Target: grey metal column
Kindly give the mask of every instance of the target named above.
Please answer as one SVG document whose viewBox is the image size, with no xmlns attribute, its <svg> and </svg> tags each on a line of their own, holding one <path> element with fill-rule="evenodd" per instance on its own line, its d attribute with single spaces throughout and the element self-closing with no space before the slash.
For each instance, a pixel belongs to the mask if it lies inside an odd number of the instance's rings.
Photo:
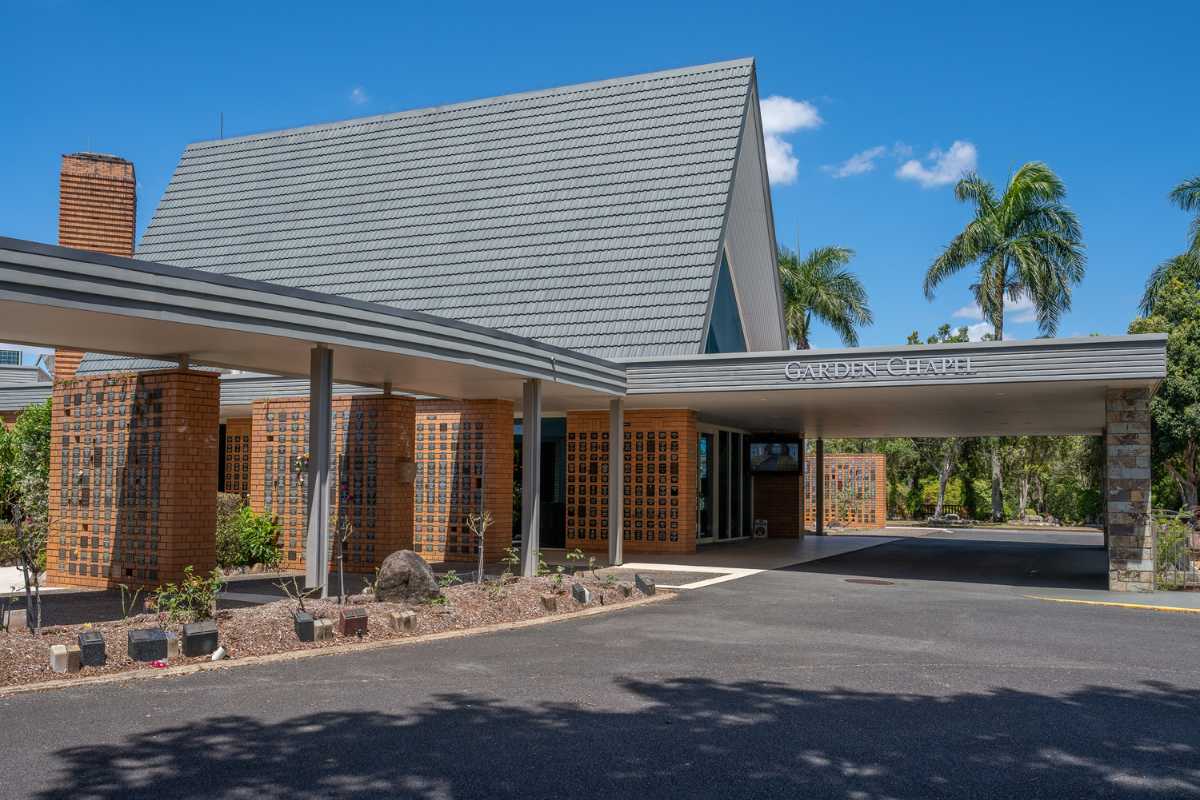
<svg viewBox="0 0 1200 800">
<path fill-rule="evenodd" d="M 814 490 L 815 500 L 815 530 L 818 535 L 824 535 L 824 515 L 825 511 L 824 480 L 824 444 L 822 438 L 817 438 L 815 448 Z"/>
<path fill-rule="evenodd" d="M 799 517 L 798 530 L 800 535 L 807 533 L 805 520 L 806 510 L 806 483 L 808 475 L 806 453 L 806 443 L 805 438 L 801 436 L 799 442 L 800 483 L 799 496 Z"/>
<path fill-rule="evenodd" d="M 322 345 L 312 348 L 310 360 L 309 458 L 307 476 L 308 489 L 307 500 L 306 586 L 310 589 L 320 587 L 322 597 L 328 597 L 328 575 L 330 508 L 330 474 L 332 426 L 332 350 Z"/>
<path fill-rule="evenodd" d="M 608 512 L 609 563 L 613 566 L 623 564 L 623 483 L 624 443 L 623 398 L 615 398 L 610 401 L 608 484 L 609 499 Z"/>
<path fill-rule="evenodd" d="M 542 401 L 542 385 L 540 380 L 530 379 L 525 382 L 523 392 L 522 449 L 522 518 L 521 575 L 527 577 L 536 575 L 539 560 L 540 540 L 541 413 Z"/>
</svg>

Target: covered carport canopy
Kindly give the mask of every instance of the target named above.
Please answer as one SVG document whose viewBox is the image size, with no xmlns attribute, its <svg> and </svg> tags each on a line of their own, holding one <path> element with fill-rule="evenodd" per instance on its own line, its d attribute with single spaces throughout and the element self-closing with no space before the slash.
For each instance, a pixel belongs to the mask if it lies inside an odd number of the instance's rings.
<svg viewBox="0 0 1200 800">
<path fill-rule="evenodd" d="M 543 411 L 618 404 L 625 388 L 622 365 L 490 329 L 386 306 L 207 272 L 0 237 L 0 340 L 37 346 L 61 347 L 309 378 L 309 438 L 306 564 L 308 585 L 327 591 L 330 515 L 332 396 L 334 382 L 393 389 L 417 395 L 463 399 L 506 399 L 522 402 L 524 419 L 539 419 Z M 537 566 L 538 481 L 523 484 L 522 573 L 531 575 Z M 540 428 L 534 424 L 525 438 L 525 463 L 533 474 L 539 474 Z M 610 551 L 620 563 L 620 536 L 610 537 Z M 622 496 L 617 482 L 611 496 Z"/>
<path fill-rule="evenodd" d="M 626 360 L 627 404 L 630 408 L 693 408 L 712 422 L 758 432 L 798 433 L 811 437 L 959 436 L 1101 434 L 1106 426 L 1106 393 L 1109 389 L 1155 388 L 1166 371 L 1166 335 L 1146 335 L 759 353 Z"/>
<path fill-rule="evenodd" d="M 400 309 L 207 272 L 0 237 L 0 340 L 35 346 L 72 348 L 104 353 L 175 360 L 185 356 L 192 363 L 289 376 L 310 376 L 312 347 L 320 345 L 333 350 L 332 380 L 349 384 L 383 387 L 421 395 L 465 399 L 522 399 L 526 380 L 541 380 L 546 408 L 557 409 L 601 405 L 624 392 L 624 368 L 600 359 L 490 329 Z"/>
</svg>

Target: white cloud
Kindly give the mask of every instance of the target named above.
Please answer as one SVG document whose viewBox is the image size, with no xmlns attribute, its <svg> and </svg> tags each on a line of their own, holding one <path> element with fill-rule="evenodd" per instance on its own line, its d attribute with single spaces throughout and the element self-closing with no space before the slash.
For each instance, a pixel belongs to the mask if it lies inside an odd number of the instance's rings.
<svg viewBox="0 0 1200 800">
<path fill-rule="evenodd" d="M 902 142 L 897 142 L 889 148 L 884 145 L 875 146 L 855 154 L 845 161 L 839 164 L 822 166 L 822 170 L 839 179 L 865 174 L 874 170 L 878 160 L 887 155 L 900 159 L 909 157 L 912 153 L 912 147 Z"/>
<path fill-rule="evenodd" d="M 1006 331 L 1008 324 L 1033 323 L 1037 321 L 1037 315 L 1036 310 L 1031 299 L 1024 295 L 1015 302 L 1006 298 L 1005 307 Z M 991 333 L 993 329 L 991 324 L 983 320 L 983 315 L 979 306 L 975 302 L 957 309 L 953 312 L 952 317 L 958 319 L 978 320 L 967 328 L 973 342 L 980 340 L 984 334 Z M 1011 336 L 1006 332 L 1005 340 Z"/>
<path fill-rule="evenodd" d="M 874 170 L 876 160 L 886 152 L 887 148 L 881 145 L 873 147 L 855 154 L 839 165 L 827 165 L 822 168 L 836 178 L 844 178 L 863 174 Z"/>
<path fill-rule="evenodd" d="M 819 127 L 823 122 L 817 109 L 814 105 L 806 101 L 797 100 L 783 96 L 773 95 L 759 102 L 763 124 L 764 135 L 776 135 L 790 133 L 798 130 Z"/>
<path fill-rule="evenodd" d="M 800 130 L 818 127 L 823 121 L 816 107 L 811 103 L 782 96 L 773 95 L 760 102 L 766 158 L 770 183 L 791 184 L 797 179 L 799 162 L 793 153 L 792 144 L 784 140 L 781 136 Z"/>
<path fill-rule="evenodd" d="M 977 149 L 971 142 L 956 140 L 948 150 L 933 149 L 927 157 L 928 165 L 917 159 L 912 159 L 903 163 L 896 172 L 898 178 L 917 181 L 923 188 L 932 188 L 956 182 L 966 173 L 975 170 L 977 162 Z"/>
<path fill-rule="evenodd" d="M 984 322 L 980 322 L 968 326 L 968 336 L 970 341 L 976 342 L 981 341 L 987 336 L 993 334 L 993 327 L 990 323 Z"/>
<path fill-rule="evenodd" d="M 363 87 L 359 86 L 352 89 L 349 98 L 351 102 L 356 105 L 362 105 L 368 103 L 370 98 Z"/>
</svg>

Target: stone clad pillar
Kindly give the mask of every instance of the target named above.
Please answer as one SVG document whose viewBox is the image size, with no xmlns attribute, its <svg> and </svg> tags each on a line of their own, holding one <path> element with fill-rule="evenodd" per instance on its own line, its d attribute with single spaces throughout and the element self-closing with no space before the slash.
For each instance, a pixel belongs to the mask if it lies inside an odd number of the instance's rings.
<svg viewBox="0 0 1200 800">
<path fill-rule="evenodd" d="M 1109 589 L 1115 591 L 1152 591 L 1154 587 L 1154 546 L 1150 514 L 1151 492 L 1151 434 L 1148 389 L 1109 389 L 1106 394 L 1105 472 L 1106 510 L 1106 539 L 1109 567 Z"/>
</svg>

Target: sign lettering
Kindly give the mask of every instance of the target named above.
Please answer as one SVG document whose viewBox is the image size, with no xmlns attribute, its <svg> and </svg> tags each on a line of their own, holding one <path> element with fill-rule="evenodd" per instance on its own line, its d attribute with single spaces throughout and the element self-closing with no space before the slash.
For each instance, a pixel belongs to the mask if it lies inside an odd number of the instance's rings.
<svg viewBox="0 0 1200 800">
<path fill-rule="evenodd" d="M 785 377 L 792 382 L 818 381 L 839 381 L 870 378 L 877 378 L 882 374 L 893 377 L 916 378 L 963 376 L 975 374 L 969 356 L 957 357 L 894 357 L 884 360 L 871 359 L 826 361 L 806 363 L 795 361 L 785 364 Z"/>
</svg>

